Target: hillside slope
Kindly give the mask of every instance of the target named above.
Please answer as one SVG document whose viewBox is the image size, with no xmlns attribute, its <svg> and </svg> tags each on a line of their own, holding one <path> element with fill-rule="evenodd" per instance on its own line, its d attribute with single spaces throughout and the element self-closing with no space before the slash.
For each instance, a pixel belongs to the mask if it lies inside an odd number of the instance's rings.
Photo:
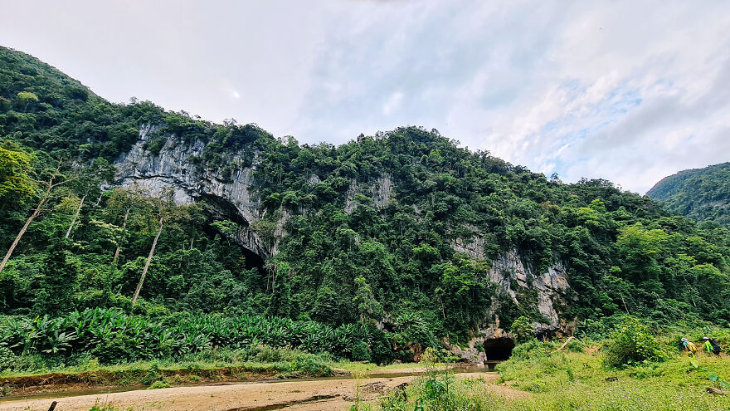
<svg viewBox="0 0 730 411">
<path fill-rule="evenodd" d="M 245 315 L 291 318 L 302 323 L 281 322 L 281 330 L 312 326 L 326 335 L 318 343 L 299 334 L 285 338 L 256 327 L 275 345 L 327 346 L 338 335 L 362 337 L 361 352 L 386 346 L 379 359 L 392 359 L 391 348 L 439 346 L 445 341 L 471 343 L 468 355 L 527 323 L 538 335 L 569 331 L 625 312 L 663 324 L 679 320 L 730 322 L 730 237 L 726 229 L 696 226 L 691 220 L 670 214 L 652 200 L 621 191 L 605 180 L 586 180 L 566 185 L 484 153 L 468 151 L 434 130 L 410 127 L 359 137 L 343 146 L 299 144 L 294 138 L 278 139 L 255 125 L 214 124 L 183 113 L 167 112 L 147 101 L 112 105 L 85 89 L 87 98 L 75 98 L 82 86 L 25 54 L 0 48 L 0 69 L 6 80 L 0 90 L 0 136 L 4 150 L 34 158 L 32 175 L 43 176 L 56 167 L 68 175 L 80 175 L 99 157 L 116 165 L 116 175 L 103 195 L 99 179 L 86 185 L 70 184 L 55 191 L 0 277 L 0 306 L 4 312 L 22 315 L 65 315 L 74 308 L 118 308 L 153 322 L 148 327 L 164 328 L 167 316 L 174 324 L 189 315 L 192 322 L 177 329 L 193 332 L 201 345 L 244 344 L 242 334 L 212 326 L 224 320 L 241 328 L 254 320 L 235 317 Z M 0 248 L 8 247 L 32 209 L 33 198 L 5 203 L 0 210 Z M 132 308 L 131 299 L 152 244 L 157 247 L 140 294 L 141 303 Z M 107 342 L 124 346 L 120 359 L 140 355 L 124 338 Z M 356 342 L 336 342 L 337 354 L 361 358 L 352 351 Z M 160 341 L 160 355 L 175 351 Z M 150 200 L 148 196 L 174 199 L 176 203 Z"/>
<path fill-rule="evenodd" d="M 730 225 L 730 163 L 723 163 L 700 169 L 685 170 L 665 178 L 658 182 L 652 189 L 647 192 L 647 196 L 662 203 L 672 212 L 683 215 L 698 221 L 712 221 L 726 226 Z"/>
</svg>

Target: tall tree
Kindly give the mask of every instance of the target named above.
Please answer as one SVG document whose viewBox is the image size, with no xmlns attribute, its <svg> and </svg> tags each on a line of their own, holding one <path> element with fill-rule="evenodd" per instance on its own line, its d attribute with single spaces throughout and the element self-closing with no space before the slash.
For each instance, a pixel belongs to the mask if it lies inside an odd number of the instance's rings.
<svg viewBox="0 0 730 411">
<path fill-rule="evenodd" d="M 157 218 L 157 230 L 141 275 L 132 300 L 133 307 L 136 304 L 153 257 L 160 237 L 164 227 L 179 228 L 181 222 L 189 220 L 192 212 L 199 207 L 194 204 L 186 206 L 176 206 L 174 199 L 174 194 L 172 190 L 164 191 L 161 199 L 155 198 L 149 198 L 148 201 L 151 205 Z"/>
<path fill-rule="evenodd" d="M 15 249 L 30 225 L 41 212 L 44 211 L 44 206 L 51 197 L 54 189 L 58 187 L 66 184 L 74 180 L 74 177 L 70 177 L 60 172 L 63 163 L 59 161 L 55 170 L 49 172 L 47 176 L 47 180 L 39 181 L 35 182 L 37 186 L 41 188 L 41 192 L 38 194 L 39 200 L 31 215 L 28 218 L 8 250 L 0 264 L 0 272 L 2 272 Z"/>
<path fill-rule="evenodd" d="M 381 319 L 384 313 L 382 305 L 377 301 L 373 293 L 369 284 L 367 283 L 365 278 L 361 276 L 355 279 L 356 291 L 353 301 L 357 306 L 357 310 L 360 315 L 360 322 L 365 323 L 367 318 L 369 319 L 377 321 Z"/>
<path fill-rule="evenodd" d="M 117 188 L 112 191 L 106 206 L 105 212 L 114 216 L 123 215 L 121 229 L 116 241 L 117 245 L 114 254 L 112 264 L 116 264 L 120 255 L 123 246 L 126 239 L 128 222 L 132 211 L 135 207 L 142 207 L 145 200 L 142 193 L 137 186 L 129 188 Z"/>
<path fill-rule="evenodd" d="M 78 176 L 73 183 L 72 189 L 82 195 L 72 220 L 65 234 L 65 238 L 69 238 L 83 206 L 84 202 L 88 195 L 93 194 L 100 194 L 100 186 L 102 182 L 110 183 L 113 179 L 115 168 L 105 159 L 101 158 L 97 158 L 90 167 L 78 170 Z"/>
</svg>

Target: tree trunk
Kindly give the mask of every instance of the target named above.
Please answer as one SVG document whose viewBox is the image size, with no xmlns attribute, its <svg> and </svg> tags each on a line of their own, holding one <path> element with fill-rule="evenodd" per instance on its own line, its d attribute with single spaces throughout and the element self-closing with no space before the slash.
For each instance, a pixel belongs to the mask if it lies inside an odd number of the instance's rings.
<svg viewBox="0 0 730 411">
<path fill-rule="evenodd" d="M 0 263 L 0 272 L 2 272 L 6 265 L 14 250 L 18 244 L 20 240 L 27 230 L 32 221 L 41 213 L 42 207 L 49 197 L 52 187 L 52 178 L 50 182 L 46 191 L 42 197 L 39 203 L 35 209 L 32 214 L 27 220 L 10 247 L 3 259 Z"/>
<path fill-rule="evenodd" d="M 130 214 L 131 207 L 127 208 L 125 214 L 122 229 L 116 250 L 114 256 L 112 264 L 115 264 L 117 261 L 121 250 L 122 242 L 124 239 L 128 218 L 129 212 Z"/>
<path fill-rule="evenodd" d="M 155 249 L 163 228 L 163 218 L 160 218 L 158 231 L 154 240 L 148 257 L 138 284 L 132 301 L 133 306 L 135 305 L 139 295 L 147 272 L 154 254 Z"/>
<path fill-rule="evenodd" d="M 78 218 L 81 210 L 83 206 L 84 201 L 86 197 L 86 195 L 84 195 L 81 199 L 79 206 L 76 211 L 76 212 L 68 229 L 66 233 L 65 238 L 69 238 L 71 234 L 73 226 Z"/>
</svg>

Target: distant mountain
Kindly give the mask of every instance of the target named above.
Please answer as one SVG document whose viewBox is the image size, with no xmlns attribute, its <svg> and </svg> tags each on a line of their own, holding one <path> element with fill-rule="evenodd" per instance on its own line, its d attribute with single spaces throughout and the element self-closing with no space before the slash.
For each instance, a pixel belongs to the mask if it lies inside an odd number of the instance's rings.
<svg viewBox="0 0 730 411">
<path fill-rule="evenodd" d="M 689 217 L 698 221 L 713 221 L 727 226 L 730 225 L 730 162 L 710 166 L 700 169 L 685 170 L 665 178 L 658 182 L 647 194 L 651 198 L 664 204 L 670 211 Z"/>
</svg>

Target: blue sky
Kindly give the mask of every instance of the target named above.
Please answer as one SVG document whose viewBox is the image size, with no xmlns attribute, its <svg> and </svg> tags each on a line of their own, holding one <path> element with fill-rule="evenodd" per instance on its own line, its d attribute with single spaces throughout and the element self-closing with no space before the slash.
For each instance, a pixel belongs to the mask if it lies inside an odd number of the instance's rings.
<svg viewBox="0 0 730 411">
<path fill-rule="evenodd" d="M 132 96 L 217 121 L 234 117 L 239 123 L 255 122 L 278 136 L 292 135 L 304 143 L 343 143 L 358 136 L 409 124 L 432 128 L 472 149 L 486 149 L 510 162 L 572 182 L 582 177 L 610 179 L 627 190 L 643 193 L 661 178 L 682 169 L 730 161 L 730 3 L 718 1 L 433 1 L 429 0 L 187 1 L 0 1 L 4 15 L 16 17 L 0 24 L 0 44 L 31 53 L 83 82 L 100 95 L 112 101 L 125 102 Z"/>
</svg>

